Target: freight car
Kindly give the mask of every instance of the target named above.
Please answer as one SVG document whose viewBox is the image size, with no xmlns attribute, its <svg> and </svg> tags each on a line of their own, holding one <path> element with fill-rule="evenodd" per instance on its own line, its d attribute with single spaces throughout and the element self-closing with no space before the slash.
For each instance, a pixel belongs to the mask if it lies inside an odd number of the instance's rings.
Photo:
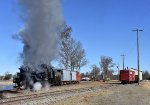
<svg viewBox="0 0 150 105">
<path fill-rule="evenodd" d="M 120 80 L 122 84 L 130 83 L 134 83 L 138 82 L 138 71 L 134 69 L 135 70 L 131 69 L 127 69 L 129 70 L 120 70 L 120 74 L 119 79 Z M 142 80 L 142 71 L 140 71 L 140 80 Z"/>
<path fill-rule="evenodd" d="M 52 67 L 45 64 L 43 64 L 35 68 L 28 66 L 21 66 L 23 67 L 19 68 L 20 72 L 18 72 L 16 76 L 13 79 L 13 83 L 16 83 L 16 87 L 20 87 L 24 86 L 26 88 L 24 89 L 30 88 L 32 89 L 34 84 L 37 82 L 41 83 L 43 87 L 48 84 L 50 84 L 50 86 L 57 85 L 68 84 L 75 83 L 79 83 L 80 81 L 80 73 L 77 71 L 73 71 L 61 69 L 55 69 Z"/>
<path fill-rule="evenodd" d="M 64 84 L 68 84 L 79 83 L 80 81 L 80 73 L 77 71 L 73 71 L 62 69 L 61 72 L 61 84 L 63 85 Z"/>
</svg>

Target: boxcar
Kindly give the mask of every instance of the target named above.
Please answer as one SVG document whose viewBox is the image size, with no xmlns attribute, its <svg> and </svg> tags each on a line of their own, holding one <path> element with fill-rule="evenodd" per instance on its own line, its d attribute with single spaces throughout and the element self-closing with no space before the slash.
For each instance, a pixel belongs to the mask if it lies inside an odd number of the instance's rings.
<svg viewBox="0 0 150 105">
<path fill-rule="evenodd" d="M 71 72 L 69 70 L 65 70 L 65 69 L 61 71 L 61 76 L 62 74 L 61 79 L 62 80 L 60 81 L 65 82 L 71 81 L 71 74 L 70 76 Z"/>
<path fill-rule="evenodd" d="M 71 82 L 74 83 L 79 83 L 80 81 L 80 73 L 77 71 L 71 71 Z"/>
<path fill-rule="evenodd" d="M 122 84 L 131 83 L 135 81 L 135 71 L 129 70 L 120 70 L 120 82 L 121 80 Z"/>
<path fill-rule="evenodd" d="M 79 83 L 80 81 L 80 73 L 77 71 L 64 70 L 60 71 L 62 72 L 61 76 L 62 74 L 61 79 L 62 84 L 66 84 L 75 83 Z"/>
<path fill-rule="evenodd" d="M 74 71 L 71 71 L 71 80 L 72 82 L 76 81 L 76 73 L 78 72 Z"/>
</svg>

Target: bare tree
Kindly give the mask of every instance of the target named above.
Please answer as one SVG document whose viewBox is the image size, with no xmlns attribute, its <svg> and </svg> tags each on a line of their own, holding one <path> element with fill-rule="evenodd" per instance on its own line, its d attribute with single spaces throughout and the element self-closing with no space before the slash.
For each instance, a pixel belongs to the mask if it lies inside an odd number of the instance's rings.
<svg viewBox="0 0 150 105">
<path fill-rule="evenodd" d="M 12 78 L 12 74 L 8 73 L 10 72 L 5 72 L 4 80 L 10 80 Z"/>
<path fill-rule="evenodd" d="M 111 79 L 113 79 L 114 75 L 113 76 L 114 70 L 110 69 L 107 74 L 107 76 Z"/>
<path fill-rule="evenodd" d="M 90 75 L 90 72 L 86 72 L 85 75 L 87 77 L 91 76 Z"/>
<path fill-rule="evenodd" d="M 145 70 L 143 73 L 143 80 L 150 80 L 150 72 L 149 74 L 148 70 Z"/>
<path fill-rule="evenodd" d="M 109 72 L 113 70 L 111 69 L 114 65 L 113 60 L 111 57 L 103 56 L 101 56 L 100 60 L 100 64 L 103 74 L 103 81 L 106 81 L 108 78 L 109 73 L 110 73 L 112 72 Z"/>
<path fill-rule="evenodd" d="M 71 37 L 71 31 L 72 31 L 71 27 L 65 26 L 61 35 L 60 51 L 59 53 L 60 57 L 59 56 L 60 60 L 60 61 L 65 68 L 67 69 L 71 69 L 72 71 L 76 70 L 80 70 L 81 67 L 85 65 L 86 65 L 87 61 L 85 57 L 85 52 L 83 48 L 82 47 L 81 43 L 78 41 L 77 41 Z"/>
<path fill-rule="evenodd" d="M 80 70 L 81 67 L 87 64 L 87 61 L 85 57 L 85 52 L 83 48 L 82 47 L 81 43 L 79 41 L 77 42 L 73 41 L 75 42 L 71 44 L 73 45 L 74 44 L 73 48 L 72 46 L 72 51 L 70 57 L 71 66 L 71 70 L 77 69 L 75 70 Z"/>
<path fill-rule="evenodd" d="M 69 55 L 70 57 L 69 52 L 70 49 L 69 48 L 69 43 L 71 35 L 70 34 L 72 30 L 70 26 L 69 28 L 68 26 L 64 24 L 62 27 L 62 29 L 60 29 L 61 33 L 60 38 L 60 44 L 59 42 L 60 48 L 59 55 L 59 59 L 61 63 L 60 66 L 62 64 L 67 70 L 69 66 Z"/>
<path fill-rule="evenodd" d="M 92 65 L 92 70 L 90 74 L 91 78 L 91 79 L 95 81 L 95 80 L 99 80 L 100 72 L 100 68 L 95 65 Z"/>
<path fill-rule="evenodd" d="M 80 76 L 81 74 L 81 79 L 86 76 L 85 73 L 81 73 Z"/>
</svg>

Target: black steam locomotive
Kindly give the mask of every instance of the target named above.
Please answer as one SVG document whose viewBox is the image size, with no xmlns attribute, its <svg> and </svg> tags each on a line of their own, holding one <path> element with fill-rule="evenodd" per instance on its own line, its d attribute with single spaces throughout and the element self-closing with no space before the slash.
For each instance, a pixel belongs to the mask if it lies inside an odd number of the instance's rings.
<svg viewBox="0 0 150 105">
<path fill-rule="evenodd" d="M 38 68 L 34 68 L 29 66 L 23 66 L 19 68 L 20 72 L 18 72 L 16 76 L 13 79 L 13 83 L 15 83 L 18 88 L 19 86 L 19 88 L 23 86 L 24 86 L 26 90 L 28 88 L 32 89 L 33 88 L 33 84 L 37 82 L 39 82 L 43 85 L 41 86 L 45 86 L 46 82 L 47 83 L 51 85 L 61 85 L 61 71 L 63 70 L 58 69 L 54 69 L 54 68 L 50 66 L 45 64 L 41 64 Z"/>
</svg>

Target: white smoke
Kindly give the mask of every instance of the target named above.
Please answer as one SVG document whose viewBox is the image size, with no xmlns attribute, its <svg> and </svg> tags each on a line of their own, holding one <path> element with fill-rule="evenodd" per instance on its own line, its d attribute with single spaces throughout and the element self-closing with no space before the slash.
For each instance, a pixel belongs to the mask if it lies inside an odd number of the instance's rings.
<svg viewBox="0 0 150 105">
<path fill-rule="evenodd" d="M 38 91 L 41 90 L 42 86 L 40 82 L 35 82 L 37 83 L 33 84 L 33 89 L 34 91 Z"/>
<path fill-rule="evenodd" d="M 59 0 L 18 0 L 22 10 L 21 17 L 25 24 L 23 29 L 19 32 L 19 35 L 24 45 L 23 50 L 22 54 L 21 52 L 21 57 L 23 58 L 23 62 L 25 65 L 30 64 L 32 64 L 37 65 L 42 63 L 47 64 L 48 64 L 55 58 L 58 51 L 57 50 L 59 33 L 58 28 L 59 27 L 64 23 L 64 20 L 62 14 L 60 2 Z"/>
<path fill-rule="evenodd" d="M 43 88 L 44 88 L 45 91 L 48 91 L 50 88 L 50 84 L 47 82 L 46 82 Z"/>
</svg>

